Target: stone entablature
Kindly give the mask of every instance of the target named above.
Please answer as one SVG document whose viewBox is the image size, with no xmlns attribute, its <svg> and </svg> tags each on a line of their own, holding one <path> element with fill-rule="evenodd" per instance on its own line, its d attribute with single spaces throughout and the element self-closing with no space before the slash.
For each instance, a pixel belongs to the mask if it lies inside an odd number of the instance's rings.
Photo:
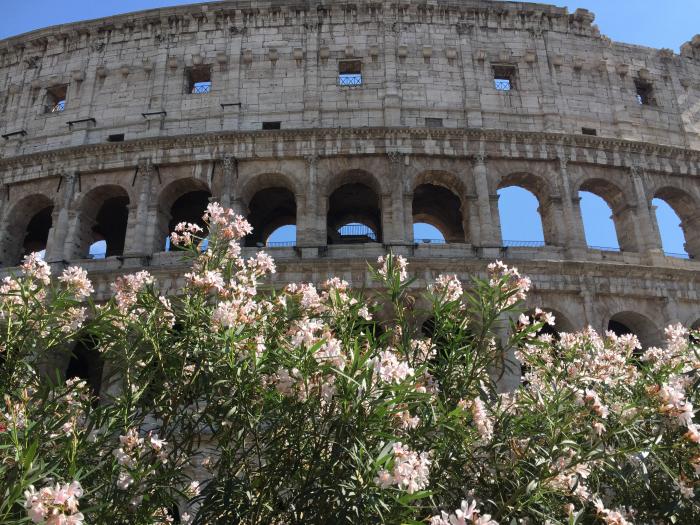
<svg viewBox="0 0 700 525">
<path fill-rule="evenodd" d="M 611 42 L 597 31 L 591 12 L 517 2 L 344 2 L 329 0 L 320 3 L 305 1 L 257 2 L 228 1 L 148 11 L 48 28 L 0 41 L 0 134 L 7 136 L 0 148 L 3 157 L 86 144 L 104 143 L 111 136 L 124 134 L 126 140 L 195 133 L 261 129 L 262 122 L 280 122 L 282 128 L 424 127 L 437 118 L 447 128 L 488 128 L 580 134 L 585 127 L 603 136 L 696 148 L 700 148 L 700 66 L 696 38 L 684 46 L 681 54 Z M 361 86 L 338 85 L 338 63 L 344 60 L 360 60 L 363 69 Z M 188 92 L 187 79 L 192 69 L 205 68 L 211 73 L 211 91 L 199 95 Z M 514 89 L 506 93 L 494 87 L 494 68 L 512 67 Z M 46 114 L 57 85 L 66 87 L 64 110 Z M 637 81 L 652 87 L 649 105 L 637 103 Z"/>
</svg>

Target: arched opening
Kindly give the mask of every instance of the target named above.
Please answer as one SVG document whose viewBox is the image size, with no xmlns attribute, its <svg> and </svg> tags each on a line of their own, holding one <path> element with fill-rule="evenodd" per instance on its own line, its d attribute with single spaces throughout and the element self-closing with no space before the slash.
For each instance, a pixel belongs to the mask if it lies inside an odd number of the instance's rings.
<svg viewBox="0 0 700 525">
<path fill-rule="evenodd" d="M 700 254 L 700 210 L 691 196 L 679 189 L 667 187 L 657 191 L 651 204 L 656 207 L 656 218 L 659 233 L 664 252 L 668 255 L 684 258 L 694 258 Z"/>
<path fill-rule="evenodd" d="M 159 200 L 159 232 L 156 249 L 168 251 L 171 249 L 170 242 L 170 235 L 179 223 L 184 222 L 196 224 L 205 230 L 202 235 L 206 235 L 206 225 L 203 216 L 210 201 L 211 193 L 205 183 L 196 179 L 187 178 L 176 181 L 167 186 L 161 193 Z"/>
<path fill-rule="evenodd" d="M 101 258 L 123 254 L 124 250 L 128 219 L 129 196 L 124 189 L 115 185 L 97 187 L 90 191 L 83 197 L 80 220 L 80 235 L 76 244 L 78 251 L 77 256 L 82 258 L 87 257 Z"/>
<path fill-rule="evenodd" d="M 297 230 L 296 225 L 284 225 L 286 226 L 281 226 L 274 230 L 268 237 L 266 242 L 266 246 L 271 247 L 288 246 L 292 246 L 296 245 L 296 238 Z"/>
<path fill-rule="evenodd" d="M 49 205 L 34 215 L 29 222 L 27 226 L 27 230 L 23 245 L 23 256 L 36 252 L 40 253 L 42 258 L 44 257 L 49 234 L 52 224 L 52 220 L 53 206 Z"/>
<path fill-rule="evenodd" d="M 595 249 L 608 249 L 612 251 L 618 250 L 635 253 L 638 249 L 635 226 L 637 219 L 634 206 L 629 204 L 624 193 L 618 186 L 604 179 L 590 179 L 583 182 L 578 190 L 581 197 L 581 213 L 588 246 Z M 609 227 L 612 220 L 613 230 Z M 610 222 L 605 218 L 610 216 Z"/>
<path fill-rule="evenodd" d="M 661 336 L 657 327 L 644 315 L 634 312 L 627 311 L 615 314 L 610 319 L 607 326 L 607 330 L 611 331 L 619 336 L 629 334 L 636 335 L 641 344 L 643 349 L 653 346 L 658 346 L 661 342 Z"/>
<path fill-rule="evenodd" d="M 413 238 L 415 243 L 434 244 L 444 244 L 447 242 L 441 231 L 431 224 L 419 222 L 415 222 L 413 225 Z"/>
<path fill-rule="evenodd" d="M 78 341 L 72 351 L 65 373 L 66 380 L 74 378 L 78 378 L 86 381 L 95 396 L 99 395 L 101 387 L 103 368 L 104 364 L 100 353 L 93 341 L 86 339 Z"/>
<path fill-rule="evenodd" d="M 245 239 L 245 246 L 271 246 L 294 245 L 296 240 L 296 203 L 294 194 L 288 188 L 278 187 L 264 189 L 257 192 L 250 201 L 248 219 L 254 230 Z M 273 233 L 281 240 L 270 240 Z M 281 231 L 282 227 L 287 229 Z"/>
<path fill-rule="evenodd" d="M 589 248 L 607 251 L 620 251 L 612 210 L 606 201 L 601 197 L 593 193 L 586 191 L 579 191 L 581 213 L 586 241 Z"/>
<path fill-rule="evenodd" d="M 327 244 L 350 244 L 370 242 L 382 242 L 381 213 L 380 199 L 374 190 L 362 183 L 348 183 L 339 187 L 330 195 L 328 203 L 327 228 Z"/>
<path fill-rule="evenodd" d="M 20 200 L 12 209 L 8 216 L 6 235 L 3 244 L 2 264 L 8 266 L 20 264 L 24 256 L 38 251 L 42 256 L 45 251 L 52 223 L 53 203 L 49 198 L 43 195 L 34 195 Z"/>
<path fill-rule="evenodd" d="M 539 210 L 539 203 L 537 197 L 530 191 L 517 186 L 509 186 L 498 190 L 499 199 L 498 203 L 499 215 L 504 246 L 521 246 L 540 247 L 545 245 L 545 239 L 542 221 Z"/>
<path fill-rule="evenodd" d="M 465 231 L 463 223 L 462 205 L 460 198 L 447 188 L 432 184 L 421 184 L 414 189 L 412 208 L 413 212 L 414 234 L 418 224 L 426 224 L 431 226 L 440 233 L 438 237 L 414 237 L 416 243 L 426 239 L 430 242 L 465 242 Z"/>
</svg>

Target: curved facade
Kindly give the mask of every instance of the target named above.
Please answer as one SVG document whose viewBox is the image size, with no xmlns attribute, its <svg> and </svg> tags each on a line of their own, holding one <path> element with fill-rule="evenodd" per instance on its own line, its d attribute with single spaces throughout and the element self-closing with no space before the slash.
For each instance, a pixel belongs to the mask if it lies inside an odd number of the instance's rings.
<svg viewBox="0 0 700 525">
<path fill-rule="evenodd" d="M 1 190 L 0 262 L 10 268 L 27 252 L 46 249 L 46 260 L 60 268 L 69 261 L 87 267 L 102 299 L 116 273 L 147 267 L 171 293 L 181 285 L 183 269 L 177 255 L 166 250 L 165 238 L 179 220 L 197 221 L 210 198 L 246 214 L 256 229 L 245 250 L 258 250 L 278 227 L 296 225 L 296 241 L 267 248 L 279 263 L 275 282 L 324 280 L 330 274 L 370 287 L 365 263 L 390 249 L 408 256 L 419 287 L 442 272 L 483 273 L 487 261 L 501 257 L 534 279 L 530 303 L 555 311 L 561 330 L 591 326 L 635 331 L 645 345 L 658 343 L 669 321 L 693 325 L 700 321 L 700 146 L 700 35 L 684 46 L 680 54 L 612 42 L 598 32 L 591 13 L 538 4 L 475 1 L 242 1 L 235 0 L 143 12 L 44 29 L 0 42 L 0 156 Z M 538 197 L 545 246 L 512 246 L 502 240 L 497 190 L 518 185 Z M 579 205 L 579 190 L 602 196 L 612 211 L 620 252 L 587 247 Z M 680 216 L 689 260 L 663 254 L 652 201 L 655 197 L 665 200 Z M 432 224 L 444 235 L 444 244 L 418 242 L 412 237 L 415 222 Z M 88 259 L 91 245 L 103 244 L 105 258 Z"/>
</svg>

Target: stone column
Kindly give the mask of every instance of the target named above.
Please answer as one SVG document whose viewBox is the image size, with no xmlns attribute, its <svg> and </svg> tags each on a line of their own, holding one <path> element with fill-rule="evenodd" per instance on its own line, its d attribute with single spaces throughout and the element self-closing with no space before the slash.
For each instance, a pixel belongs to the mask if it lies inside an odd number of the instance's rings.
<svg viewBox="0 0 700 525">
<path fill-rule="evenodd" d="M 645 187 L 642 177 L 643 170 L 640 166 L 632 165 L 630 168 L 630 172 L 634 186 L 637 205 L 638 240 L 637 245 L 641 253 L 650 256 L 658 256 L 663 255 L 659 236 L 653 225 L 652 218 L 651 203 L 647 200 Z"/>
<path fill-rule="evenodd" d="M 150 254 L 153 250 L 160 251 L 156 242 L 155 235 L 156 224 L 152 224 L 151 218 L 150 207 L 152 180 L 154 169 L 150 159 L 141 159 L 138 164 L 136 178 L 138 201 L 130 208 L 124 254 L 132 256 Z"/>
<path fill-rule="evenodd" d="M 405 192 L 402 188 L 403 198 L 404 229 L 406 241 L 409 243 L 414 243 L 413 216 L 412 203 L 413 205 L 413 193 Z"/>
<path fill-rule="evenodd" d="M 567 168 L 569 160 L 566 156 L 559 156 L 559 172 L 560 176 L 564 223 L 562 239 L 570 254 L 575 257 L 582 255 L 587 247 L 581 214 L 577 203 L 574 207 L 574 202 L 578 203 L 579 199 L 577 195 L 573 195 L 571 192 L 570 182 Z"/>
<path fill-rule="evenodd" d="M 392 19 L 388 17 L 384 21 L 384 51 L 385 71 L 384 94 L 384 125 L 388 127 L 395 127 L 400 126 L 401 116 L 401 96 L 397 80 L 397 68 L 396 64 L 397 56 L 397 36 L 396 25 Z"/>
<path fill-rule="evenodd" d="M 402 167 L 408 164 L 408 156 L 397 152 L 388 152 L 390 168 L 390 179 L 393 179 L 393 191 L 382 196 L 382 200 L 381 204 L 383 243 L 393 245 L 402 245 L 408 242 L 409 235 L 406 230 L 406 222 L 404 216 L 406 210 L 404 208 L 404 182 L 401 173 Z"/>
<path fill-rule="evenodd" d="M 476 191 L 479 225 L 479 240 L 481 248 L 500 248 L 502 242 L 500 238 L 500 228 L 497 228 L 493 218 L 492 201 L 488 185 L 486 162 L 486 155 L 482 153 L 477 153 L 474 157 L 473 169 Z M 499 213 L 496 206 L 496 214 Z"/>
<path fill-rule="evenodd" d="M 325 209 L 320 201 L 322 197 L 319 193 L 318 182 L 318 165 L 320 158 L 314 154 L 305 157 L 307 169 L 305 196 L 295 196 L 297 209 L 297 246 L 301 248 L 302 257 L 315 257 L 318 253 L 318 246 L 326 246 L 326 222 Z"/>
<path fill-rule="evenodd" d="M 223 185 L 220 203 L 223 207 L 231 207 L 231 196 L 232 188 L 238 177 L 238 160 L 233 156 L 227 155 L 222 158 L 222 171 Z"/>
<path fill-rule="evenodd" d="M 70 222 L 69 212 L 70 212 L 75 192 L 75 188 L 78 175 L 75 173 L 61 175 L 61 183 L 62 193 L 57 200 L 55 209 L 52 215 L 52 225 L 47 242 L 45 258 L 47 262 L 60 261 L 66 258 L 66 245 L 68 237 Z"/>
</svg>

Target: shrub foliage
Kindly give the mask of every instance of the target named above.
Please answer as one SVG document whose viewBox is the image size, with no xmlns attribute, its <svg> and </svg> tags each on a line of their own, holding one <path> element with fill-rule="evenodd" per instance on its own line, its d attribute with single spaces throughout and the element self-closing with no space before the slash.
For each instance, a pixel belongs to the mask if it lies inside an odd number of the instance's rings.
<svg viewBox="0 0 700 525">
<path fill-rule="evenodd" d="M 366 297 L 335 277 L 318 289 L 309 284 L 291 284 L 281 291 L 259 285 L 276 267 L 264 252 L 244 261 L 238 241 L 251 231 L 244 219 L 213 203 L 206 212 L 207 232 L 192 224 L 180 224 L 171 238 L 193 265 L 179 296 L 162 297 L 154 278 L 144 271 L 115 280 L 112 300 L 95 305 L 86 272 L 71 266 L 53 280 L 47 265 L 33 255 L 0 288 L 0 383 L 4 400 L 0 410 L 0 523 L 111 524 L 200 523 L 206 524 L 379 523 L 482 524 L 699 523 L 700 502 L 694 491 L 700 481 L 700 428 L 693 422 L 700 375 L 700 355 L 682 326 L 668 327 L 666 347 L 641 350 L 635 337 L 585 331 L 553 337 L 541 332 L 552 316 L 540 310 L 527 317 L 520 312 L 530 281 L 502 263 L 490 264 L 485 278 L 475 278 L 465 287 L 455 276 L 441 275 L 418 299 L 403 258 L 389 254 L 370 269 L 380 292 Z M 66 380 L 57 372 L 78 349 L 104 379 L 88 374 Z M 509 364 L 502 357 L 513 350 L 523 366 L 521 386 L 504 394 L 497 387 Z M 430 338 L 416 330 L 417 319 L 431 318 Z"/>
</svg>

